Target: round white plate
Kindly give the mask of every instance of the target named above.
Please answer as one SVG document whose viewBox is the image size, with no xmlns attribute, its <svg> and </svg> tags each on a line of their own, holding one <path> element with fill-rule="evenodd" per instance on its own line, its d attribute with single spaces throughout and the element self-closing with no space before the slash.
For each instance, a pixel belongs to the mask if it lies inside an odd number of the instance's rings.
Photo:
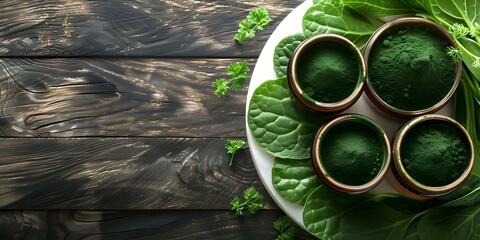
<svg viewBox="0 0 480 240">
<path fill-rule="evenodd" d="M 306 11 L 313 5 L 312 0 L 307 0 L 289 14 L 280 24 L 272 34 L 266 43 L 258 59 L 254 70 L 252 76 L 247 96 L 246 113 L 248 119 L 248 111 L 250 100 L 255 89 L 265 81 L 276 79 L 273 61 L 275 47 L 282 39 L 290 35 L 302 32 L 302 19 Z M 272 184 L 272 178 L 271 173 L 274 161 L 274 157 L 262 150 L 252 137 L 248 123 L 246 118 L 247 130 L 247 138 L 252 157 L 258 173 L 264 185 L 271 196 L 282 210 L 299 225 L 305 228 L 302 217 L 303 206 L 291 203 L 286 201 L 277 193 Z M 385 114 L 378 109 L 373 105 L 364 93 L 357 102 L 343 113 L 358 113 L 369 117 L 375 121 L 383 128 L 387 135 L 391 138 L 397 130 L 406 120 L 392 117 Z M 373 190 L 375 192 L 394 192 L 386 180 Z M 436 114 L 451 116 L 453 115 L 453 107 L 450 102 Z"/>
</svg>

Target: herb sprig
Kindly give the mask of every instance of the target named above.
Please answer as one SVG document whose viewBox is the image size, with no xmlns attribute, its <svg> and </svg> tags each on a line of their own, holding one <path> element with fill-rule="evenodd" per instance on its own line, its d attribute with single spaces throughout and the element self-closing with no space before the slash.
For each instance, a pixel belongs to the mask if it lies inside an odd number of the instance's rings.
<svg viewBox="0 0 480 240">
<path fill-rule="evenodd" d="M 277 240 L 291 240 L 295 239 L 295 236 L 297 232 L 297 227 L 293 220 L 291 219 L 287 216 L 283 216 L 274 221 L 273 226 L 278 232 L 279 233 L 276 239 Z"/>
<path fill-rule="evenodd" d="M 230 203 L 232 207 L 231 210 L 234 211 L 237 216 L 242 216 L 244 210 L 248 210 L 251 214 L 255 214 L 257 211 L 263 207 L 263 196 L 253 187 L 249 187 L 244 191 L 244 195 L 243 197 L 244 201 L 242 202 L 238 196 L 236 196 L 232 199 Z"/>
<path fill-rule="evenodd" d="M 227 153 L 231 154 L 231 157 L 229 162 L 229 166 L 232 166 L 233 160 L 236 152 L 244 146 L 245 142 L 242 140 L 227 140 L 225 147 L 227 151 Z"/>
<path fill-rule="evenodd" d="M 241 61 L 239 62 L 235 62 L 231 64 L 227 67 L 226 73 L 230 76 L 230 79 L 222 78 L 217 79 L 212 83 L 212 87 L 215 88 L 215 95 L 219 98 L 224 98 L 230 89 L 235 91 L 242 88 L 248 76 L 248 72 L 250 71 L 249 64 L 245 61 Z"/>
<path fill-rule="evenodd" d="M 256 30 L 261 30 L 265 29 L 270 21 L 269 12 L 264 8 L 258 8 L 249 12 L 246 18 L 242 20 L 239 24 L 239 28 L 237 33 L 235 34 L 234 38 L 237 42 L 241 44 L 245 39 L 255 37 Z"/>
</svg>

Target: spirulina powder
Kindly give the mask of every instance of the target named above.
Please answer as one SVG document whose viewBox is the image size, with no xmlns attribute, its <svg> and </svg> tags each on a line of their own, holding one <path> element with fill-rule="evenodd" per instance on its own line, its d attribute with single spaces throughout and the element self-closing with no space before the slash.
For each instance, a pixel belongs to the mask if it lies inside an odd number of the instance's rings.
<svg viewBox="0 0 480 240">
<path fill-rule="evenodd" d="M 425 109 L 430 107 L 441 101 L 448 93 L 454 83 L 456 68 L 456 64 L 451 57 L 447 55 L 447 42 L 434 33 L 425 28 L 417 26 L 402 26 L 382 35 L 374 45 L 369 56 L 368 63 L 368 71 L 369 79 L 374 90 L 382 100 L 391 106 L 399 109 L 412 111 Z"/>
<path fill-rule="evenodd" d="M 384 154 L 384 149 L 381 138 L 374 129 L 362 123 L 351 121 L 333 126 L 325 135 L 322 139 L 320 147 L 320 157 L 323 165 L 327 173 L 337 181 L 349 185 L 361 185 L 369 182 L 376 177 L 382 167 Z"/>
<path fill-rule="evenodd" d="M 341 101 L 349 97 L 356 88 L 360 73 L 358 62 L 354 52 L 348 46 L 332 41 L 319 41 L 305 49 L 299 58 L 296 69 L 298 82 L 304 93 L 313 100 L 324 103 L 333 103 Z"/>
<path fill-rule="evenodd" d="M 458 131 L 448 124 L 442 122 L 438 123 L 422 122 L 412 128 L 406 135 L 401 143 L 400 154 L 403 164 L 408 174 L 417 181 L 427 186 L 436 187 L 448 185 L 458 179 L 463 173 L 468 165 L 470 153 L 465 142 L 461 137 Z"/>
</svg>

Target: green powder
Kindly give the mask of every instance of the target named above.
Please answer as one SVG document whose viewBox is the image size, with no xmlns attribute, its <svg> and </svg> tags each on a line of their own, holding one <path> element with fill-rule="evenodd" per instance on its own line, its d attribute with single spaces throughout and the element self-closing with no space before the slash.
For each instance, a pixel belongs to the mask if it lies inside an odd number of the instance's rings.
<svg viewBox="0 0 480 240">
<path fill-rule="evenodd" d="M 417 181 L 425 185 L 433 187 L 444 186 L 453 182 L 459 178 L 463 173 L 468 165 L 470 153 L 467 148 L 467 144 L 461 137 L 458 131 L 451 126 L 442 122 L 432 123 L 422 122 L 412 128 L 407 134 L 402 142 L 400 151 L 402 162 L 408 174 Z"/>
<path fill-rule="evenodd" d="M 382 140 L 376 130 L 360 122 L 351 121 L 333 126 L 322 139 L 320 150 L 321 158 L 322 163 L 327 173 L 336 180 L 344 184 L 351 185 L 361 185 L 369 182 L 378 174 L 382 167 L 385 152 Z"/>
<path fill-rule="evenodd" d="M 325 103 L 333 103 L 341 101 L 350 96 L 356 88 L 359 77 L 359 65 L 353 51 L 348 46 L 332 41 L 320 41 L 310 46 L 303 52 L 299 58 L 297 68 L 297 78 L 300 86 L 304 93 L 314 100 Z"/>
<path fill-rule="evenodd" d="M 451 57 L 447 55 L 447 48 L 448 44 L 442 39 L 427 29 L 419 27 L 407 26 L 403 26 L 383 35 L 373 47 L 370 54 L 368 62 L 368 73 L 371 84 L 375 91 L 382 100 L 391 106 L 403 110 L 420 110 L 428 108 L 441 101 L 448 93 L 454 83 L 456 72 L 456 64 Z"/>
</svg>

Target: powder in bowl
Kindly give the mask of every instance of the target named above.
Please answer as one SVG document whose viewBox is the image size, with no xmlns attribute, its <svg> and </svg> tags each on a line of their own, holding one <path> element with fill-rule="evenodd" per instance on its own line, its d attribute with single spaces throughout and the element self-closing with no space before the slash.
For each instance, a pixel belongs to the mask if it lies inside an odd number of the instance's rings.
<svg viewBox="0 0 480 240">
<path fill-rule="evenodd" d="M 388 138 L 382 128 L 372 120 L 365 116 L 357 114 L 346 114 L 338 117 L 328 122 L 319 129 L 313 143 L 312 152 L 312 161 L 317 174 L 326 186 L 338 191 L 350 194 L 358 194 L 366 192 L 378 185 L 383 178 L 388 168 L 390 160 L 390 146 Z"/>
<path fill-rule="evenodd" d="M 346 109 L 355 103 L 360 96 L 363 90 L 364 81 L 366 77 L 366 65 L 361 52 L 352 42 L 344 37 L 334 34 L 319 34 L 307 39 L 296 48 L 291 57 L 287 69 L 287 74 L 289 86 L 295 98 L 304 106 L 312 110 L 322 112 L 339 112 Z"/>
<path fill-rule="evenodd" d="M 297 73 L 297 78 L 300 86 L 306 95 L 316 101 L 327 103 L 333 103 L 341 101 L 349 97 L 357 86 L 359 71 L 357 60 L 349 47 L 341 43 L 334 41 L 320 41 L 311 45 L 308 51 L 306 51 L 298 58 Z"/>
<path fill-rule="evenodd" d="M 466 170 L 470 160 L 471 153 L 469 149 L 468 144 L 457 129 L 453 128 L 450 123 L 442 122 L 429 121 L 427 122 L 422 122 L 412 127 L 405 136 L 401 144 L 400 151 L 400 155 L 402 163 L 407 173 L 414 179 L 425 186 L 438 187 L 447 185 L 457 180 Z"/>
</svg>

